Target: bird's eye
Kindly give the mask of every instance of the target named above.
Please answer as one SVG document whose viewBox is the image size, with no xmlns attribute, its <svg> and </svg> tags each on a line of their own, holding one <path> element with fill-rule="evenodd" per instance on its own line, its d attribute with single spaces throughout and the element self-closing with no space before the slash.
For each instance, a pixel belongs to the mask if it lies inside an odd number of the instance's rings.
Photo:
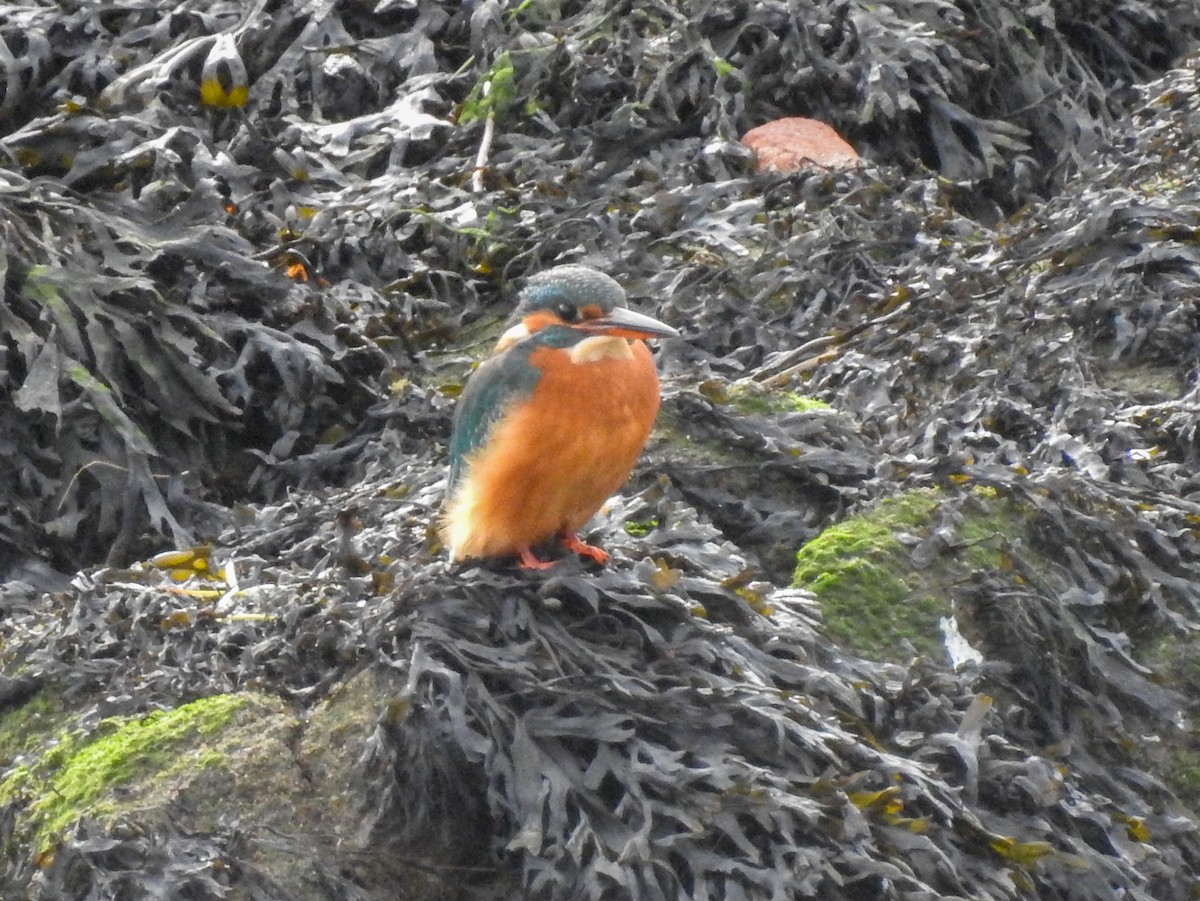
<svg viewBox="0 0 1200 901">
<path fill-rule="evenodd" d="M 579 317 L 579 310 L 574 304 L 564 303 L 558 306 L 555 310 L 557 316 L 563 321 L 569 323 L 577 321 Z"/>
</svg>

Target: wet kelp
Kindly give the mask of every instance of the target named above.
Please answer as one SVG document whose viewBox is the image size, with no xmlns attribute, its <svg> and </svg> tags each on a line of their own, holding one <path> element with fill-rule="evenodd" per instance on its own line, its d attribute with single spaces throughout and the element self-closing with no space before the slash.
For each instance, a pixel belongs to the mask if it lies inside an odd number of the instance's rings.
<svg viewBox="0 0 1200 901">
<path fill-rule="evenodd" d="M 555 898 L 1190 897 L 1198 874 L 1191 642 L 1198 615 L 1196 457 L 1195 65 L 1149 81 L 1196 37 L 1193 5 L 815 4 L 340 4 L 22 9 L 6 19 L 6 268 L 4 426 L 13 473 L 1 521 L 17 568 L 3 588 L 4 723 L 20 715 L 19 735 L 1 734 L 5 896 L 358 898 L 467 896 Z M 638 478 L 595 525 L 615 564 L 597 573 L 572 560 L 544 579 L 497 567 L 446 570 L 433 537 L 452 400 L 470 362 L 484 352 L 520 275 L 569 259 L 603 267 L 688 338 L 661 348 L 666 393 L 661 427 Z M 830 547 L 886 499 L 904 506 L 887 544 L 888 566 L 926 574 L 983 660 L 954 670 L 936 652 L 939 637 L 881 633 L 872 651 L 854 650 L 793 553 L 817 534 Z M 126 803 L 131 782 L 116 783 L 75 821 L 38 788 L 82 749 L 195 700 L 266 692 L 278 780 L 245 735 L 190 749 L 204 765 L 162 767 L 181 781 Z M 736 136 L 769 117 L 812 114 L 836 124 L 875 165 L 854 173 L 751 177 Z M 34 559 L 65 568 L 80 556 L 111 561 L 43 593 Z M 278 806 L 267 816 L 243 786 L 267 785 Z M 202 534 L 211 546 L 151 559 Z M 476 171 L 489 117 L 495 140 Z"/>
<path fill-rule="evenodd" d="M 692 257 L 739 221 L 743 157 L 731 140 L 751 126 L 784 113 L 817 115 L 840 127 L 869 157 L 913 171 L 929 165 L 957 185 L 939 200 L 989 219 L 1061 184 L 1124 108 L 1128 87 L 1177 53 L 1199 28 L 1191 4 L 1048 5 L 1033 9 L 993 3 L 657 4 L 630 10 L 619 4 L 386 4 L 376 10 L 331 1 L 300 7 L 265 0 L 255 5 L 185 3 L 161 9 L 123 3 L 9 10 L 0 26 L 8 51 L 4 97 L 7 394 L 3 422 L 17 479 L 7 487 L 3 530 L 11 559 L 45 558 L 61 569 L 95 558 L 130 559 L 147 528 L 176 539 L 212 532 L 206 504 L 235 502 L 247 486 L 262 500 L 306 479 L 342 479 L 361 448 L 360 425 L 386 372 L 409 369 L 429 344 L 497 298 L 499 283 L 573 249 L 612 258 L 635 280 L 664 272 L 663 259 Z M 824 290 L 852 296 L 875 267 L 835 240 L 825 249 L 861 272 L 814 272 Z M 466 190 L 487 117 L 500 124 L 482 198 Z M 204 95 L 207 77 L 235 79 L 245 90 Z M 628 238 L 668 242 L 639 260 Z M 911 241 L 911 220 L 880 240 Z M 676 182 L 690 186 L 686 201 L 670 196 Z"/>
</svg>

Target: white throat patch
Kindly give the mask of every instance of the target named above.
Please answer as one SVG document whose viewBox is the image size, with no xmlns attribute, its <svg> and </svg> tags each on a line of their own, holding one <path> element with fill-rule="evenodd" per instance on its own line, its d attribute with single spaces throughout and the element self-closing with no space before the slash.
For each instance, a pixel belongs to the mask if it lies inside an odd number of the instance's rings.
<svg viewBox="0 0 1200 901">
<path fill-rule="evenodd" d="M 600 335 L 587 338 L 572 347 L 569 352 L 569 358 L 573 364 L 583 364 L 608 359 L 633 360 L 633 353 L 629 340 L 620 337 L 604 335 Z"/>
<path fill-rule="evenodd" d="M 522 323 L 518 323 L 504 332 L 498 340 L 493 352 L 497 353 L 526 338 L 530 335 L 528 328 Z"/>
</svg>

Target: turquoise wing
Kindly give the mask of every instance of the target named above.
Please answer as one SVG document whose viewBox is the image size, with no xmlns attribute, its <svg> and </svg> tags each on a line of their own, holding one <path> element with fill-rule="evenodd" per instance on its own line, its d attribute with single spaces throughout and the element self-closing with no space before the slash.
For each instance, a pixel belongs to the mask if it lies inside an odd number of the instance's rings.
<svg viewBox="0 0 1200 901">
<path fill-rule="evenodd" d="M 451 493 L 463 474 L 468 456 L 485 444 L 491 430 L 513 404 L 529 396 L 536 385 L 540 374 L 529 361 L 531 341 L 525 341 L 500 355 L 484 362 L 469 378 L 456 407 L 449 449 L 450 469 L 447 487 L 447 496 Z"/>
<path fill-rule="evenodd" d="M 531 355 L 540 348 L 565 349 L 585 339 L 587 334 L 567 327 L 550 326 L 540 330 L 498 355 L 483 362 L 467 382 L 456 407 L 449 449 L 450 469 L 446 492 L 448 497 L 464 473 L 468 456 L 485 444 L 491 430 L 512 406 L 531 395 L 541 376 L 540 372 L 531 362 Z"/>
</svg>

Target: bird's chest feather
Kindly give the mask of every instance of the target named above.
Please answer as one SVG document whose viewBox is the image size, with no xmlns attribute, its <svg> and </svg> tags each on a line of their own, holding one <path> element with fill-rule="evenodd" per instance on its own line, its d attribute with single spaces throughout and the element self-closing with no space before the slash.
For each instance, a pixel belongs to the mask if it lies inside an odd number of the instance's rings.
<svg viewBox="0 0 1200 901">
<path fill-rule="evenodd" d="M 597 336 L 585 340 L 565 351 L 539 351 L 532 355 L 531 363 L 542 373 L 529 401 L 531 428 L 537 430 L 539 420 L 545 427 L 570 432 L 579 432 L 608 441 L 618 438 L 610 430 L 628 430 L 634 435 L 639 449 L 659 407 L 659 387 L 657 374 L 649 351 L 645 344 L 607 336 Z"/>
<path fill-rule="evenodd" d="M 588 339 L 569 349 L 542 349 L 531 355 L 530 362 L 541 374 L 528 400 L 508 415 L 491 436 L 481 456 L 495 462 L 497 479 L 486 477 L 488 491 L 502 482 L 529 493 L 530 503 L 545 503 L 553 507 L 596 506 L 623 483 L 638 457 L 653 424 L 659 405 L 658 378 L 649 349 L 641 342 L 605 338 L 602 342 Z"/>
</svg>

